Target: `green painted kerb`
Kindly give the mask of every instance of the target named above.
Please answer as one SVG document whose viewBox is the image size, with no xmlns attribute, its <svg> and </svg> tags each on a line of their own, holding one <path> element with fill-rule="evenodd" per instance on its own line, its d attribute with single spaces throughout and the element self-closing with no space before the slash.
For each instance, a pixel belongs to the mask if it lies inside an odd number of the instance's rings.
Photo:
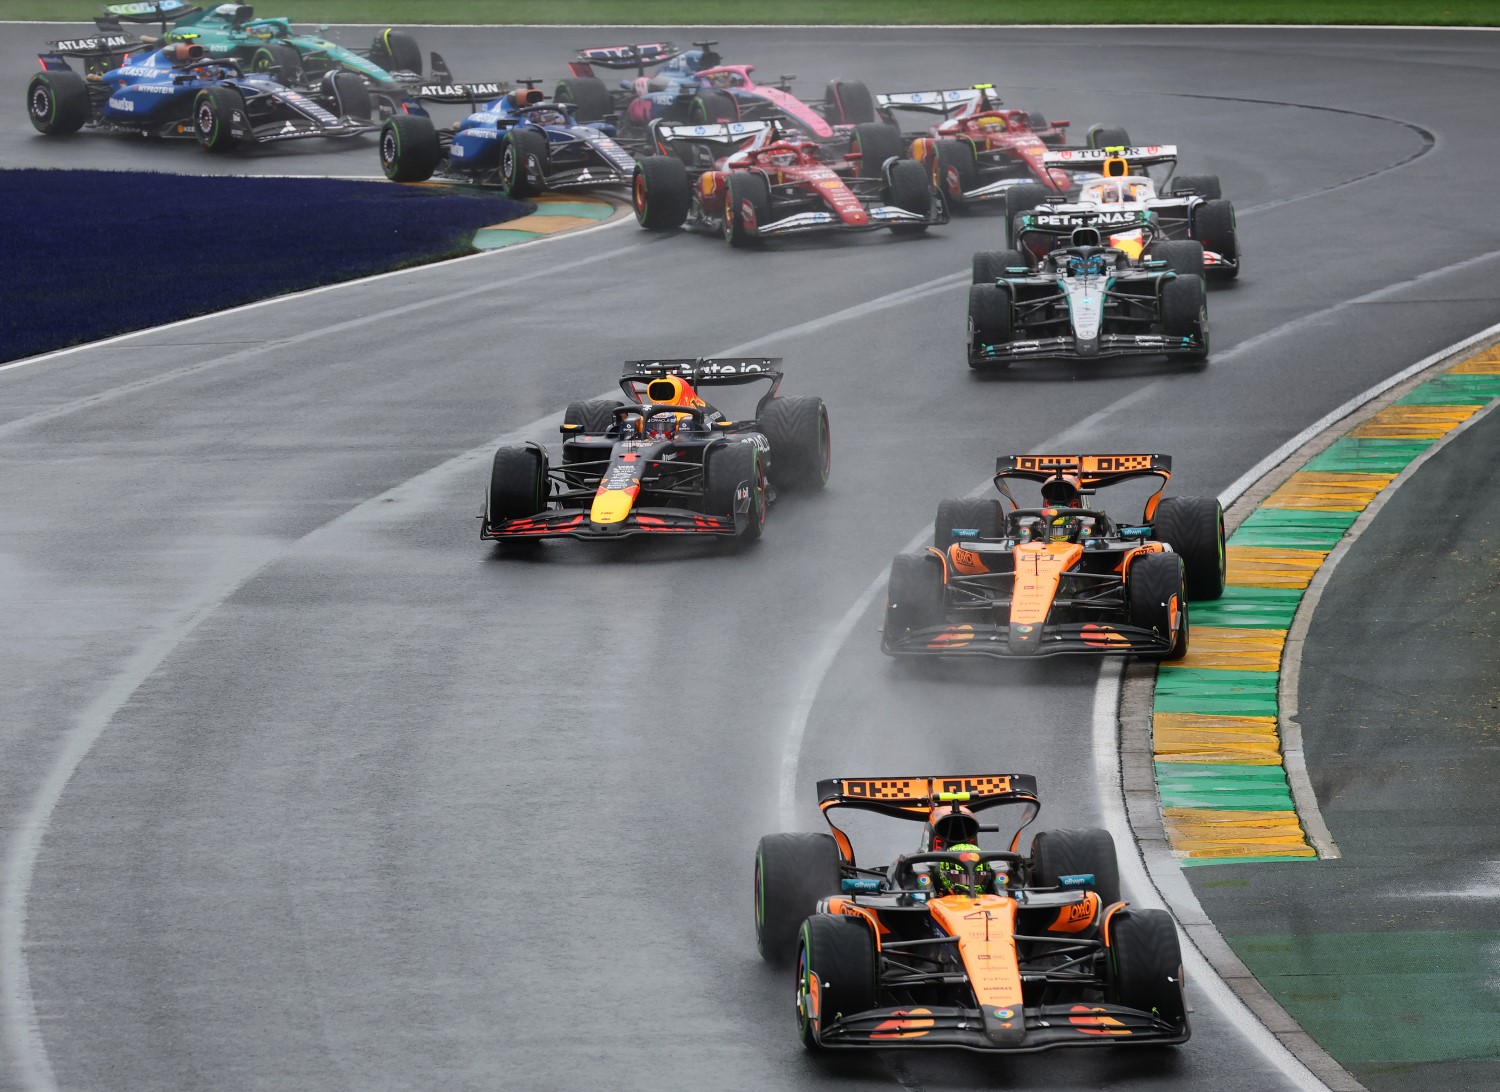
<svg viewBox="0 0 1500 1092">
<path fill-rule="evenodd" d="M 1293 811 L 1294 806 L 1285 773 L 1280 766 L 1250 765 L 1227 763 L 1186 763 L 1156 762 L 1155 770 L 1162 807 L 1223 810 L 1266 811 Z"/>
<path fill-rule="evenodd" d="M 1164 665 L 1157 676 L 1154 708 L 1157 713 L 1196 713 L 1219 716 L 1275 716 L 1277 712 L 1277 672 L 1261 672 L 1181 668 Z"/>
<path fill-rule="evenodd" d="M 1301 596 L 1300 588 L 1269 588 L 1229 585 L 1218 601 L 1190 601 L 1191 625 L 1242 628 L 1289 629 Z"/>
<path fill-rule="evenodd" d="M 1261 508 L 1252 513 L 1231 537 L 1230 543 L 1235 546 L 1265 546 L 1291 549 L 1330 550 L 1338 543 L 1360 513 L 1356 511 L 1335 511 L 1316 509 Z"/>
<path fill-rule="evenodd" d="M 1371 439 L 1346 437 L 1337 440 L 1303 467 L 1306 471 L 1336 473 L 1374 473 L 1397 474 L 1427 449 L 1433 441 L 1425 440 Z"/>
</svg>

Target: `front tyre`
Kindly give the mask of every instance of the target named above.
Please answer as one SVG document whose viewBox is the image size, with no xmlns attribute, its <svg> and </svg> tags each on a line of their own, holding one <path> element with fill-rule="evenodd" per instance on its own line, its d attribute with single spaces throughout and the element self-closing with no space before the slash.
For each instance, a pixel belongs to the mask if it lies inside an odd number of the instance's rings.
<svg viewBox="0 0 1500 1092">
<path fill-rule="evenodd" d="M 766 180 L 762 175 L 746 173 L 733 173 L 728 176 L 725 191 L 724 232 L 726 241 L 733 247 L 749 247 L 759 242 L 759 228 L 770 218 L 770 191 Z"/>
<path fill-rule="evenodd" d="M 876 1005 L 878 972 L 878 962 L 873 931 L 862 918 L 841 915 L 815 914 L 802 923 L 797 950 L 797 1011 L 800 1039 L 807 1050 L 819 1050 L 821 1033 L 837 1020 L 873 1009 Z"/>
<path fill-rule="evenodd" d="M 381 129 L 379 149 L 382 169 L 386 177 L 393 182 L 421 182 L 430 178 L 441 160 L 442 151 L 436 128 L 429 118 L 416 115 L 396 114 L 385 121 Z"/>
<path fill-rule="evenodd" d="M 841 858 L 833 837 L 825 833 L 784 833 L 762 836 L 756 851 L 754 883 L 756 942 L 761 958 L 769 963 L 780 966 L 790 963 L 795 953 L 799 930 L 804 920 L 814 913 L 819 899 L 839 894 Z"/>
<path fill-rule="evenodd" d="M 710 514 L 736 521 L 740 508 L 747 505 L 745 526 L 740 534 L 744 541 L 757 541 L 763 533 L 766 510 L 766 480 L 758 449 L 751 443 L 732 442 L 711 448 L 706 456 L 705 479 L 705 509 Z"/>
<path fill-rule="evenodd" d="M 1187 654 L 1190 634 L 1183 560 L 1177 553 L 1162 553 L 1141 554 L 1130 563 L 1125 582 L 1129 624 L 1152 631 L 1171 644 L 1167 651 L 1149 654 L 1148 658 L 1166 661 L 1180 660 Z"/>
<path fill-rule="evenodd" d="M 245 100 L 237 90 L 224 86 L 209 86 L 198 92 L 193 105 L 194 133 L 202 147 L 211 152 L 224 152 L 241 144 L 241 137 L 235 130 L 236 123 L 242 124 L 246 114 Z"/>
<path fill-rule="evenodd" d="M 545 192 L 545 179 L 549 168 L 548 141 L 543 132 L 534 129 L 516 128 L 510 131 L 501 150 L 499 170 L 500 181 L 508 196 L 522 200 Z"/>
<path fill-rule="evenodd" d="M 897 555 L 892 561 L 887 591 L 883 632 L 886 645 L 894 645 L 912 632 L 940 626 L 946 621 L 942 562 L 932 554 L 925 553 Z"/>
<path fill-rule="evenodd" d="M 638 224 L 643 228 L 653 231 L 670 231 L 681 227 L 686 220 L 691 207 L 692 189 L 685 165 L 676 156 L 650 156 L 637 161 L 632 182 L 632 202 Z"/>
<path fill-rule="evenodd" d="M 47 135 L 63 135 L 77 132 L 87 121 L 91 113 L 86 81 L 77 73 L 65 69 L 40 72 L 32 77 L 27 92 L 28 112 L 32 125 L 37 131 Z"/>
<path fill-rule="evenodd" d="M 888 201 L 895 207 L 924 218 L 922 223 L 898 223 L 890 225 L 893 234 L 918 234 L 926 231 L 933 214 L 933 192 L 927 171 L 915 160 L 901 159 L 892 164 L 888 176 Z"/>
<path fill-rule="evenodd" d="M 1156 909 L 1127 909 L 1116 914 L 1110 922 L 1108 946 L 1112 982 L 1109 994 L 1112 1002 L 1150 1013 L 1180 1029 L 1186 1030 L 1186 1007 L 1183 986 L 1182 954 L 1175 924 L 1167 911 Z"/>
<path fill-rule="evenodd" d="M 486 501 L 485 524 L 492 527 L 502 521 L 533 516 L 545 509 L 549 491 L 548 467 L 546 453 L 535 445 L 501 447 L 494 455 Z"/>
<path fill-rule="evenodd" d="M 1011 340 L 1013 328 L 1009 287 L 1001 284 L 973 284 L 970 289 L 968 312 L 968 360 L 971 368 L 978 368 L 982 365 L 1005 367 L 1009 358 L 981 359 L 980 354 L 985 347 L 1004 344 Z"/>
</svg>

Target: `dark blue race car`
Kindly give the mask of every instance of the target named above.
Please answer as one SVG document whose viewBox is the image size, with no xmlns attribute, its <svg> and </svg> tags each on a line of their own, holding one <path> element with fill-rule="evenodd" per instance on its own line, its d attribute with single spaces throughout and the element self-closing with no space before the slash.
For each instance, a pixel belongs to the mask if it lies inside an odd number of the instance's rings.
<svg viewBox="0 0 1500 1092">
<path fill-rule="evenodd" d="M 288 88 L 269 75 L 245 73 L 232 58 L 208 58 L 200 45 L 179 42 L 156 50 L 139 42 L 101 37 L 54 44 L 54 51 L 39 55 L 43 70 L 30 80 L 27 97 L 29 115 L 35 129 L 47 135 L 71 134 L 85 127 L 171 138 L 195 138 L 209 151 L 223 151 L 241 144 L 316 137 L 345 137 L 375 130 L 369 93 L 358 76 L 342 72 L 328 73 L 317 91 L 301 92 Z M 66 58 L 79 59 L 83 72 L 73 70 Z"/>
<path fill-rule="evenodd" d="M 434 102 L 467 102 L 477 108 L 454 127 L 439 128 L 427 117 L 399 113 L 383 123 L 380 142 L 381 165 L 388 179 L 399 182 L 422 182 L 434 176 L 504 189 L 510 197 L 525 198 L 548 191 L 630 183 L 635 160 L 613 139 L 614 125 L 602 122 L 580 123 L 571 104 L 548 101 L 532 80 L 521 80 L 523 86 L 503 94 L 477 109 L 478 99 L 503 89 L 501 84 L 453 84 L 418 88 L 417 97 Z"/>
</svg>

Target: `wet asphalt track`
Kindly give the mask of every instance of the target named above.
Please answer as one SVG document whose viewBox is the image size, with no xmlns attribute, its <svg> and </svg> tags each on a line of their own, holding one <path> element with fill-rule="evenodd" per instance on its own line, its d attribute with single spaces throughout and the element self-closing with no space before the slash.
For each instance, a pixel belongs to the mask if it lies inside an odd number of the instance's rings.
<svg viewBox="0 0 1500 1092">
<path fill-rule="evenodd" d="M 1296 431 L 1380 378 L 1500 318 L 1489 127 L 1500 37 L 1484 33 L 1142 30 L 717 32 L 727 56 L 798 74 L 808 90 L 837 75 L 895 88 L 993 79 L 1014 103 L 1183 146 L 1186 171 L 1219 173 L 1238 210 L 1248 273 L 1210 300 L 1216 358 L 1200 373 L 1158 363 L 1035 364 L 980 382 L 961 363 L 968 255 L 996 238 L 997 220 L 968 218 L 915 241 L 870 236 L 736 253 L 707 238 L 650 238 L 630 224 L 170 329 L 0 373 L 0 628 L 0 829 L 7 836 L 0 941 L 14 946 L 24 912 L 26 960 L 4 966 L 4 1089 L 1084 1088 L 1292 1088 L 1225 1015 L 1194 994 L 1196 1038 L 1178 1052 L 1107 1050 L 1000 1059 L 960 1055 L 806 1059 L 794 1043 L 790 983 L 755 958 L 749 912 L 750 855 L 759 833 L 780 828 L 780 775 L 799 697 L 839 620 L 945 496 L 981 485 L 996 453 L 1050 446 L 1172 452 L 1178 493 L 1216 493 Z M 833 408 L 836 471 L 827 493 L 778 505 L 763 543 L 743 552 L 686 544 L 598 549 L 566 542 L 511 557 L 478 544 L 475 523 L 487 449 L 499 435 L 547 440 L 566 401 L 605 392 L 623 357 L 732 351 L 785 355 L 788 393 L 820 393 Z M 798 823 L 812 823 L 812 781 L 838 774 L 1027 770 L 1041 776 L 1046 826 L 1097 823 L 1089 721 L 1096 667 L 1078 662 L 920 669 L 880 657 L 873 609 L 857 623 L 816 695 L 796 769 Z M 373 174 L 375 149 L 214 158 L 95 134 L 54 142 L 32 134 L 20 103 L 36 32 L 0 27 L 0 156 L 7 164 Z M 557 72 L 568 48 L 631 35 L 494 29 L 421 32 L 461 77 Z"/>
</svg>

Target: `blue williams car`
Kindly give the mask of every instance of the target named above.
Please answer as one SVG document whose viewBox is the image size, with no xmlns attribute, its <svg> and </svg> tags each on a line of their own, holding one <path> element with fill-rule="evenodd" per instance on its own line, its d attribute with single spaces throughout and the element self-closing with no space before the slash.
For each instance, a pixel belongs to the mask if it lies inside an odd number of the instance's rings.
<svg viewBox="0 0 1500 1092">
<path fill-rule="evenodd" d="M 27 92 L 28 112 L 34 128 L 47 135 L 71 134 L 85 127 L 157 137 L 197 139 L 206 150 L 221 151 L 243 144 L 316 137 L 346 137 L 375 130 L 370 97 L 360 78 L 350 73 L 329 73 L 317 92 L 301 92 L 287 88 L 269 75 L 244 73 L 232 58 L 208 58 L 202 46 L 184 43 L 132 52 L 143 44 L 102 37 L 54 44 L 54 52 L 39 55 L 43 70 L 32 77 Z M 65 58 L 79 58 L 85 72 L 74 71 Z"/>
<path fill-rule="evenodd" d="M 416 89 L 417 98 L 438 102 L 468 102 L 477 108 L 454 127 L 438 129 L 428 117 L 400 113 L 386 120 L 381 131 L 380 154 L 383 171 L 394 182 L 420 182 L 435 176 L 480 185 L 500 186 L 510 196 L 522 199 L 548 191 L 630 183 L 634 168 L 634 158 L 615 141 L 613 124 L 577 122 L 572 104 L 546 101 L 544 93 L 531 85 L 536 81 L 522 80 L 524 86 L 503 94 L 477 109 L 478 97 L 501 91 L 503 84 L 448 84 Z"/>
</svg>

